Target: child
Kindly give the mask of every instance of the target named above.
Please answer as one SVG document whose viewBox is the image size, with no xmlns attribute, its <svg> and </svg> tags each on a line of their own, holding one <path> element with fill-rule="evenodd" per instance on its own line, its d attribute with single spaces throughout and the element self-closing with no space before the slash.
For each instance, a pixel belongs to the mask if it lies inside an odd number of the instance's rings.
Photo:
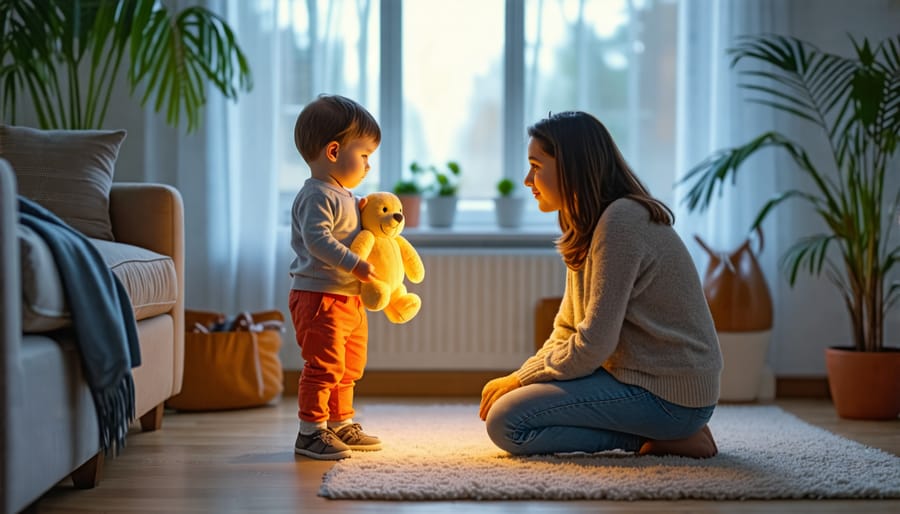
<svg viewBox="0 0 900 514">
<path fill-rule="evenodd" d="M 492 440 L 500 447 L 516 455 L 620 449 L 645 454 L 671 454 L 700 458 L 715 456 L 717 449 L 707 425 L 718 399 L 722 363 L 716 332 L 695 266 L 672 224 L 674 220 L 670 209 L 650 195 L 626 163 L 605 127 L 594 117 L 581 111 L 555 114 L 529 128 L 528 158 L 531 167 L 523 183 L 532 189 L 540 211 L 557 212 L 562 235 L 556 245 L 568 268 L 565 293 L 551 334 L 540 350 L 510 375 L 489 381 L 483 388 L 480 415 Z"/>
<path fill-rule="evenodd" d="M 358 423 L 354 423 L 353 395 L 355 383 L 361 376 L 366 362 L 368 331 L 366 310 L 359 299 L 360 281 L 367 282 L 377 277 L 375 269 L 348 249 L 360 229 L 358 202 L 350 190 L 357 187 L 370 169 L 368 159 L 380 144 L 381 134 L 379 125 L 366 109 L 354 101 L 338 95 L 321 95 L 303 109 L 296 121 L 294 134 L 296 147 L 310 168 L 311 174 L 298 193 L 293 204 L 291 245 L 296 255 L 290 266 L 292 281 L 289 305 L 298 343 L 305 363 L 299 382 L 298 396 L 300 427 L 295 446 L 295 453 L 318 459 L 333 460 L 349 457 L 352 450 L 377 450 L 381 448 L 380 439 L 364 432 Z"/>
</svg>

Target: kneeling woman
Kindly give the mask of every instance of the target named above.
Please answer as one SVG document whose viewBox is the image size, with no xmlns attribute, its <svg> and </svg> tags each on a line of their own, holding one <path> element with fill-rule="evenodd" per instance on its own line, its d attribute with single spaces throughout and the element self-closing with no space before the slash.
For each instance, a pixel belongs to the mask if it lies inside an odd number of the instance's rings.
<svg viewBox="0 0 900 514">
<path fill-rule="evenodd" d="M 651 196 L 627 164 L 601 121 L 584 112 L 565 112 L 550 116 L 529 128 L 529 171 L 525 180 L 543 212 L 558 211 L 561 232 L 556 246 L 567 266 L 566 290 L 551 334 L 540 350 L 512 374 L 489 381 L 483 388 L 480 415 L 494 444 L 515 455 L 619 449 L 644 454 L 670 454 L 701 458 L 714 456 L 718 451 L 707 424 L 717 403 L 722 360 L 714 326 L 697 271 L 683 242 L 672 227 L 672 210 Z"/>
</svg>

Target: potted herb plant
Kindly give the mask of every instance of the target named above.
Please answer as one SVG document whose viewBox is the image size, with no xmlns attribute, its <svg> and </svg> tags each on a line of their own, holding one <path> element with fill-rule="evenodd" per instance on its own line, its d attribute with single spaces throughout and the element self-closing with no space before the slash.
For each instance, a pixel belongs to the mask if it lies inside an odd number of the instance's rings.
<svg viewBox="0 0 900 514">
<path fill-rule="evenodd" d="M 396 182 L 393 188 L 393 192 L 397 195 L 401 202 L 406 228 L 414 228 L 419 226 L 420 218 L 422 196 L 424 192 L 423 188 L 420 184 L 420 180 L 424 170 L 418 163 L 414 162 L 409 167 L 411 176 L 400 180 Z"/>
<path fill-rule="evenodd" d="M 419 173 L 430 175 L 431 182 L 425 189 L 432 194 L 426 198 L 426 212 L 430 226 L 438 228 L 445 228 L 453 226 L 457 207 L 458 196 L 457 196 L 461 171 L 460 165 L 455 161 L 448 161 L 443 169 L 433 165 L 424 167 L 416 162 L 412 162 L 411 169 L 414 165 L 419 169 Z"/>
<path fill-rule="evenodd" d="M 794 285 L 801 270 L 818 277 L 824 272 L 840 293 L 851 321 L 852 341 L 826 349 L 826 363 L 830 390 L 839 417 L 871 419 L 896 419 L 900 411 L 900 349 L 884 345 L 884 330 L 888 312 L 900 297 L 900 282 L 888 283 L 891 269 L 900 261 L 900 245 L 891 246 L 891 230 L 897 230 L 900 190 L 891 188 L 888 173 L 897 152 L 900 135 L 900 34 L 874 45 L 864 38 L 860 43 L 851 37 L 855 55 L 848 57 L 825 53 L 806 41 L 774 35 L 744 36 L 729 52 L 733 57 L 732 66 L 748 61 L 766 66 L 742 72 L 750 80 L 741 86 L 762 95 L 758 102 L 806 121 L 822 133 L 832 158 L 819 168 L 801 145 L 779 131 L 769 131 L 736 148 L 720 150 L 693 167 L 683 181 L 692 183 L 685 202 L 690 209 L 706 209 L 715 190 L 734 180 L 739 169 L 756 152 L 770 147 L 785 151 L 792 158 L 794 169 L 811 179 L 811 190 L 790 190 L 779 194 L 765 202 L 751 226 L 755 230 L 772 210 L 788 200 L 798 200 L 809 205 L 827 227 L 824 232 L 800 239 L 783 256 L 783 265 L 789 284 Z"/>
<path fill-rule="evenodd" d="M 494 197 L 496 221 L 499 227 L 506 228 L 517 228 L 521 226 L 524 207 L 524 198 L 516 194 L 515 189 L 515 184 L 510 178 L 502 178 L 497 182 L 496 187 L 498 196 Z"/>
<path fill-rule="evenodd" d="M 18 95 L 27 95 L 34 107 L 40 127 L 44 129 L 101 129 L 122 65 L 132 95 L 141 88 L 141 106 L 152 100 L 156 113 L 165 108 L 167 122 L 175 127 L 184 116 L 188 132 L 197 127 L 209 84 L 230 99 L 237 99 L 238 89 L 249 90 L 252 84 L 249 66 L 232 30 L 224 20 L 204 7 L 192 6 L 174 11 L 158 0 L 103 0 L 83 1 L 61 0 L 0 0 L 0 87 L 2 91 L 1 117 L 15 123 Z"/>
</svg>

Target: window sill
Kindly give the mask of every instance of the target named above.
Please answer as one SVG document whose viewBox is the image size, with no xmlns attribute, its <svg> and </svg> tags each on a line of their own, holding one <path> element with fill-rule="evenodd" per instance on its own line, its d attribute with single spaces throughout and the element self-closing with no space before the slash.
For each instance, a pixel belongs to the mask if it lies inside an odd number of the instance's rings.
<svg viewBox="0 0 900 514">
<path fill-rule="evenodd" d="M 402 235 L 417 248 L 437 247 L 470 248 L 534 248 L 555 250 L 554 240 L 560 236 L 559 231 L 546 228 L 532 228 L 526 227 L 514 229 L 485 226 L 456 226 L 449 228 L 434 228 L 426 225 L 413 228 L 405 228 Z"/>
</svg>

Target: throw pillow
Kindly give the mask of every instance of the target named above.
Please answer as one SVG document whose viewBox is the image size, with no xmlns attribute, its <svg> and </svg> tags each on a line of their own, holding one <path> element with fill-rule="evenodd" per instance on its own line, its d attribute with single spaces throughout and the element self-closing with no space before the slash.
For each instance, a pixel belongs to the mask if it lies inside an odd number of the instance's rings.
<svg viewBox="0 0 900 514">
<path fill-rule="evenodd" d="M 112 241 L 113 237 L 109 212 L 109 194 L 113 179 L 114 168 L 120 146 L 126 135 L 126 130 L 43 130 L 26 127 L 0 124 L 0 156 L 9 161 L 16 175 L 19 193 L 39 203 L 53 212 L 74 228 L 89 237 Z"/>
</svg>

